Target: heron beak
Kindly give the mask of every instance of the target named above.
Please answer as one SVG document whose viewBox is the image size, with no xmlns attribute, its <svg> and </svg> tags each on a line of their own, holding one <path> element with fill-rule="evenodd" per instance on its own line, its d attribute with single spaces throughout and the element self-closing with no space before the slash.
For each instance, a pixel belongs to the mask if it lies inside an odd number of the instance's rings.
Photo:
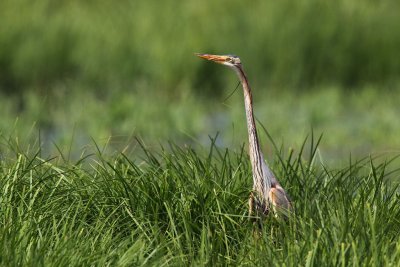
<svg viewBox="0 0 400 267">
<path fill-rule="evenodd" d="M 195 55 L 201 58 L 212 61 L 217 63 L 222 64 L 225 62 L 228 57 L 229 56 L 218 55 L 204 54 L 196 53 Z"/>
</svg>

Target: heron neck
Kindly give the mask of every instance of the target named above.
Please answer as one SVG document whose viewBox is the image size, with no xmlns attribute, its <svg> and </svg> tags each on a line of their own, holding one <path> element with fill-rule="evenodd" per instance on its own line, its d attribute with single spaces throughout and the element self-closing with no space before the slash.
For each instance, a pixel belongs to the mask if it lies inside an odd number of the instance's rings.
<svg viewBox="0 0 400 267">
<path fill-rule="evenodd" d="M 245 108 L 247 124 L 249 141 L 249 151 L 250 157 L 253 173 L 254 189 L 259 192 L 263 195 L 267 194 L 266 190 L 270 185 L 271 181 L 264 181 L 264 177 L 269 174 L 263 172 L 270 172 L 270 170 L 264 170 L 263 168 L 264 158 L 260 148 L 259 141 L 257 133 L 256 125 L 253 112 L 252 97 L 251 89 L 248 82 L 247 78 L 242 68 L 238 67 L 236 71 L 239 77 L 243 87 L 244 95 Z M 264 163 L 264 166 L 268 167 Z"/>
</svg>

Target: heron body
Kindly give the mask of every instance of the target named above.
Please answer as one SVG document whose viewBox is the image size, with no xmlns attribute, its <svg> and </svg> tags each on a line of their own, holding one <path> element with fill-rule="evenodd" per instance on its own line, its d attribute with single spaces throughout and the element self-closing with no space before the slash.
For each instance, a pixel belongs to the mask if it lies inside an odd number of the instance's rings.
<svg viewBox="0 0 400 267">
<path fill-rule="evenodd" d="M 249 203 L 249 209 L 251 214 L 254 213 L 266 215 L 273 209 L 275 213 L 282 211 L 286 211 L 290 210 L 292 206 L 287 193 L 280 184 L 267 164 L 261 151 L 257 131 L 253 110 L 252 92 L 246 75 L 244 71 L 240 60 L 237 56 L 231 55 L 223 55 L 195 54 L 201 58 L 225 65 L 234 70 L 239 78 L 243 88 L 245 108 L 248 132 L 249 144 L 249 152 L 253 177 L 253 190 L 250 196 Z"/>
</svg>

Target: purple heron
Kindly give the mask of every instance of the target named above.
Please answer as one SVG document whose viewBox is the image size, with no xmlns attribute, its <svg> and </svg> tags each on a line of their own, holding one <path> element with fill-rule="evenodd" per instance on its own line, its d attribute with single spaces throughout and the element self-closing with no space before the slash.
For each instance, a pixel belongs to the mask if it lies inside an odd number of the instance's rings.
<svg viewBox="0 0 400 267">
<path fill-rule="evenodd" d="M 222 55 L 200 54 L 196 54 L 198 57 L 218 63 L 229 67 L 235 71 L 239 78 L 243 88 L 245 108 L 247 123 L 249 142 L 249 152 L 253 176 L 253 189 L 250 196 L 249 203 L 249 210 L 251 215 L 254 212 L 261 215 L 267 215 L 270 211 L 271 207 L 275 214 L 281 212 L 285 213 L 291 209 L 292 205 L 288 195 L 278 181 L 268 165 L 267 164 L 261 151 L 257 133 L 256 125 L 253 113 L 253 107 L 252 94 L 250 86 L 239 57 L 232 55 Z"/>
</svg>

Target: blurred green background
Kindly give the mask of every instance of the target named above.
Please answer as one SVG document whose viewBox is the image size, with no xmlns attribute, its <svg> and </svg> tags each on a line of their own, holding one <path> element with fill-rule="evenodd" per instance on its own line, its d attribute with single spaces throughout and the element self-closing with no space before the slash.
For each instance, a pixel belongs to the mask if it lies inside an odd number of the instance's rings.
<svg viewBox="0 0 400 267">
<path fill-rule="evenodd" d="M 341 0 L 335 1 L 309 0 L 253 1 L 249 2 L 232 0 L 217 1 L 177 0 L 151 1 L 99 1 L 1 0 L 0 5 L 0 100 L 1 113 L 0 128 L 3 139 L 38 141 L 49 154 L 57 152 L 54 144 L 78 155 L 93 139 L 101 146 L 106 145 L 114 152 L 130 146 L 134 137 L 139 137 L 150 146 L 171 141 L 181 144 L 208 143 L 208 135 L 214 136 L 219 131 L 218 145 L 236 148 L 247 141 L 247 137 L 241 88 L 228 97 L 235 88 L 238 80 L 230 69 L 195 58 L 193 52 L 240 55 L 253 88 L 256 116 L 265 126 L 278 144 L 299 149 L 303 140 L 313 129 L 316 134 L 325 134 L 319 151 L 327 160 L 348 159 L 349 155 L 367 155 L 371 153 L 400 153 L 399 123 L 400 61 L 400 2 L 393 0 L 371 1 Z M 264 150 L 268 154 L 274 153 L 265 135 L 261 134 Z"/>
</svg>

